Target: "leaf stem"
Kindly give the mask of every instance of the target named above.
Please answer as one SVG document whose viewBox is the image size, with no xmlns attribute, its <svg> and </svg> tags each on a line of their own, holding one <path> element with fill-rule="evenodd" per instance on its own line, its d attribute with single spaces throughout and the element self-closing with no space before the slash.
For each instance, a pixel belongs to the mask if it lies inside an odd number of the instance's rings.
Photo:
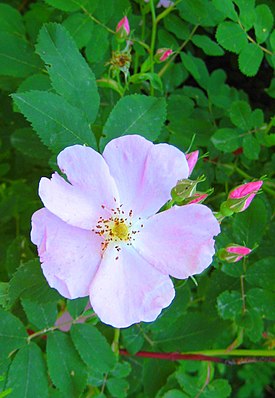
<svg viewBox="0 0 275 398">
<path fill-rule="evenodd" d="M 238 23 L 242 30 L 244 31 L 246 35 L 248 40 L 252 43 L 259 47 L 262 51 L 271 56 L 274 56 L 275 54 L 275 53 L 273 53 L 264 47 L 259 44 L 250 36 L 248 34 L 245 29 L 240 20 L 238 20 Z"/>
</svg>

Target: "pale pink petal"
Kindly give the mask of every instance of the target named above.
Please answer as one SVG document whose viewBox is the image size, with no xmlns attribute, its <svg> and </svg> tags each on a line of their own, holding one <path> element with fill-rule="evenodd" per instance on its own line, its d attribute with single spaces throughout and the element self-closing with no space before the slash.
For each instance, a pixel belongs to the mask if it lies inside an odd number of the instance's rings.
<svg viewBox="0 0 275 398">
<path fill-rule="evenodd" d="M 167 307 L 174 298 L 174 290 L 173 285 L 169 277 L 161 273 L 155 269 L 139 256 L 131 246 L 124 245 L 119 253 L 112 247 L 108 247 L 103 257 L 101 264 L 91 285 L 90 292 L 90 299 L 93 309 L 102 321 L 115 327 L 127 327 L 135 323 L 142 321 L 149 322 L 155 320 L 163 308 Z"/>
<path fill-rule="evenodd" d="M 107 208 L 113 208 L 116 203 L 114 197 L 119 201 L 118 193 L 113 179 L 110 174 L 109 169 L 102 156 L 91 148 L 76 145 L 65 149 L 58 155 L 58 163 L 62 172 L 66 174 L 70 183 L 67 182 L 55 172 L 51 179 L 42 178 L 39 187 L 39 194 L 46 208 L 52 213 L 71 225 L 82 228 L 88 229 L 92 229 L 98 221 L 99 215 L 108 218 L 110 213 L 106 210 L 102 211 L 102 204 Z"/>
<path fill-rule="evenodd" d="M 50 286 L 58 290 L 61 295 L 70 299 L 87 296 L 89 293 L 89 287 L 101 260 L 101 249 L 100 245 L 102 238 L 90 231 L 74 227 L 67 224 L 49 212 L 47 209 L 43 208 L 33 214 L 32 221 L 31 241 L 38 246 L 38 252 L 42 265 L 43 272 Z"/>
<path fill-rule="evenodd" d="M 166 211 L 157 214 L 144 222 L 144 227 L 140 228 L 140 232 L 135 235 L 135 240 L 133 244 L 137 251 L 151 264 L 162 272 L 173 276 L 177 278 L 183 279 L 195 274 L 200 273 L 211 264 L 214 253 L 214 243 L 213 236 L 219 234 L 220 230 L 219 224 L 209 208 L 200 204 L 192 204 L 179 207 L 174 207 Z"/>
<path fill-rule="evenodd" d="M 133 209 L 133 216 L 147 217 L 157 212 L 170 198 L 171 189 L 176 185 L 177 181 L 188 176 L 189 171 L 185 155 L 176 148 L 167 144 L 159 144 L 155 145 L 144 138 L 136 135 L 131 135 L 118 138 L 108 143 L 103 153 L 105 159 L 115 180 L 120 196 L 121 203 L 126 206 L 128 210 Z"/>
<path fill-rule="evenodd" d="M 189 171 L 189 177 L 192 172 L 198 160 L 199 152 L 198 150 L 197 150 L 190 153 L 186 154 L 186 158 L 188 163 Z"/>
</svg>

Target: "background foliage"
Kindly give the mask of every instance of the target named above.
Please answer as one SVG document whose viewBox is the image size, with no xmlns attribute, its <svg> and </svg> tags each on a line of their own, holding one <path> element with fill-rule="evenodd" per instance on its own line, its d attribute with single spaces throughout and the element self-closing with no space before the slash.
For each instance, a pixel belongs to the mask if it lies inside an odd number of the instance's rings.
<svg viewBox="0 0 275 398">
<path fill-rule="evenodd" d="M 275 32 L 273 26 L 274 2 L 258 0 L 176 0 L 174 7 L 164 8 L 139 0 L 36 0 L 3 0 L 0 4 L 0 213 L 1 226 L 0 259 L 0 397 L 20 398 L 129 397 L 147 397 L 175 398 L 192 397 L 211 398 L 220 397 L 257 398 L 274 396 L 274 364 L 266 363 L 247 364 L 239 367 L 227 367 L 206 362 L 186 362 L 139 358 L 134 356 L 138 351 L 221 353 L 230 355 L 230 350 L 239 348 L 274 355 L 275 338 L 274 283 L 275 270 L 274 177 L 275 156 L 272 150 L 275 144 L 274 118 L 275 79 L 273 74 L 275 62 Z M 109 140 L 121 135 L 137 133 L 157 142 L 169 142 L 186 152 L 195 135 L 191 150 L 200 149 L 201 157 L 192 176 L 207 175 L 199 190 L 216 189 L 205 204 L 217 210 L 231 188 L 241 183 L 266 176 L 262 194 L 255 199 L 249 209 L 223 222 L 223 233 L 217 238 L 217 249 L 233 242 L 256 249 L 244 262 L 227 264 L 215 259 L 212 267 L 197 277 L 198 287 L 191 280 L 175 282 L 177 294 L 173 304 L 153 323 L 136 325 L 123 330 L 118 344 L 133 356 L 115 356 L 111 346 L 115 330 L 100 323 L 91 310 L 85 311 L 87 299 L 67 301 L 47 285 L 41 272 L 35 249 L 29 239 L 31 214 L 42 205 L 37 195 L 38 180 L 43 176 L 49 176 L 56 167 L 56 154 L 64 147 L 77 143 L 87 144 L 101 151 Z M 111 51 L 118 51 L 114 33 L 116 25 L 126 12 L 130 21 L 132 46 L 129 50 L 132 58 L 127 83 L 122 72 L 110 70 Z M 175 52 L 167 62 L 152 65 L 152 56 L 156 48 L 170 48 Z M 55 320 L 68 310 L 73 324 L 69 331 L 60 330 Z"/>
</svg>

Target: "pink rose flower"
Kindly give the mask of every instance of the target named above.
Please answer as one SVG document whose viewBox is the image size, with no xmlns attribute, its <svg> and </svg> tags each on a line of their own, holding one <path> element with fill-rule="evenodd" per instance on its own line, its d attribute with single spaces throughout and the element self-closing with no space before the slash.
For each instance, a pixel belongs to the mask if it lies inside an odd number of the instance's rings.
<svg viewBox="0 0 275 398">
<path fill-rule="evenodd" d="M 201 272 L 211 264 L 214 251 L 214 236 L 220 232 L 219 224 L 209 208 L 200 204 L 194 204 L 172 208 L 157 214 L 159 210 L 170 198 L 171 188 L 176 185 L 177 181 L 188 176 L 189 170 L 185 155 L 176 148 L 167 144 L 154 144 L 142 137 L 135 135 L 116 138 L 107 144 L 102 155 L 91 148 L 79 145 L 75 145 L 65 149 L 58 155 L 57 162 L 61 171 L 66 174 L 68 182 L 55 172 L 51 179 L 42 178 L 39 187 L 39 194 L 45 207 L 33 214 L 31 238 L 33 243 L 37 245 L 43 272 L 50 286 L 55 287 L 63 297 L 72 299 L 89 295 L 92 308 L 103 322 L 116 327 L 126 327 L 141 321 L 149 322 L 155 320 L 163 308 L 168 307 L 176 294 L 169 275 L 182 279 Z"/>
<path fill-rule="evenodd" d="M 189 169 L 189 176 L 190 176 L 198 160 L 199 152 L 198 150 L 191 152 L 187 154 L 186 153 L 186 157 Z"/>
<path fill-rule="evenodd" d="M 231 244 L 219 251 L 219 255 L 220 259 L 228 262 L 231 263 L 240 261 L 243 257 L 251 253 L 251 249 L 248 248 L 244 246 L 242 246 L 235 244 Z"/>
</svg>

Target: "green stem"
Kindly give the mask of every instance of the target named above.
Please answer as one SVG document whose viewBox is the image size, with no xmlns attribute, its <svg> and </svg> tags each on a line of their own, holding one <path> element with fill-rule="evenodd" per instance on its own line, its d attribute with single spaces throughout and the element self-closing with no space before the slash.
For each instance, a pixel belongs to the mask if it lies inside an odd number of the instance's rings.
<svg viewBox="0 0 275 398">
<path fill-rule="evenodd" d="M 262 51 L 271 56 L 274 56 L 275 54 L 275 53 L 273 53 L 264 47 L 258 44 L 252 37 L 248 35 L 245 29 L 240 20 L 238 20 L 238 23 L 241 28 L 245 33 L 247 37 L 248 40 L 252 43 L 258 46 Z"/>
<path fill-rule="evenodd" d="M 152 19 L 152 31 L 150 49 L 150 57 L 151 69 L 151 73 L 154 73 L 154 59 L 155 45 L 156 39 L 157 23 L 155 10 L 154 1 L 152 0 L 150 0 L 150 7 Z M 151 95 L 154 95 L 154 89 L 151 84 Z"/>
<path fill-rule="evenodd" d="M 119 355 L 119 344 L 120 334 L 120 330 L 119 328 L 115 328 L 114 331 L 114 338 L 112 344 L 112 349 L 114 353 L 118 358 Z"/>
<path fill-rule="evenodd" d="M 188 352 L 188 354 L 199 354 L 213 356 L 232 356 L 263 357 L 275 357 L 275 350 L 263 350 L 237 349 L 229 351 L 222 349 L 215 349 L 213 350 L 208 350 L 196 351 Z"/>
</svg>

